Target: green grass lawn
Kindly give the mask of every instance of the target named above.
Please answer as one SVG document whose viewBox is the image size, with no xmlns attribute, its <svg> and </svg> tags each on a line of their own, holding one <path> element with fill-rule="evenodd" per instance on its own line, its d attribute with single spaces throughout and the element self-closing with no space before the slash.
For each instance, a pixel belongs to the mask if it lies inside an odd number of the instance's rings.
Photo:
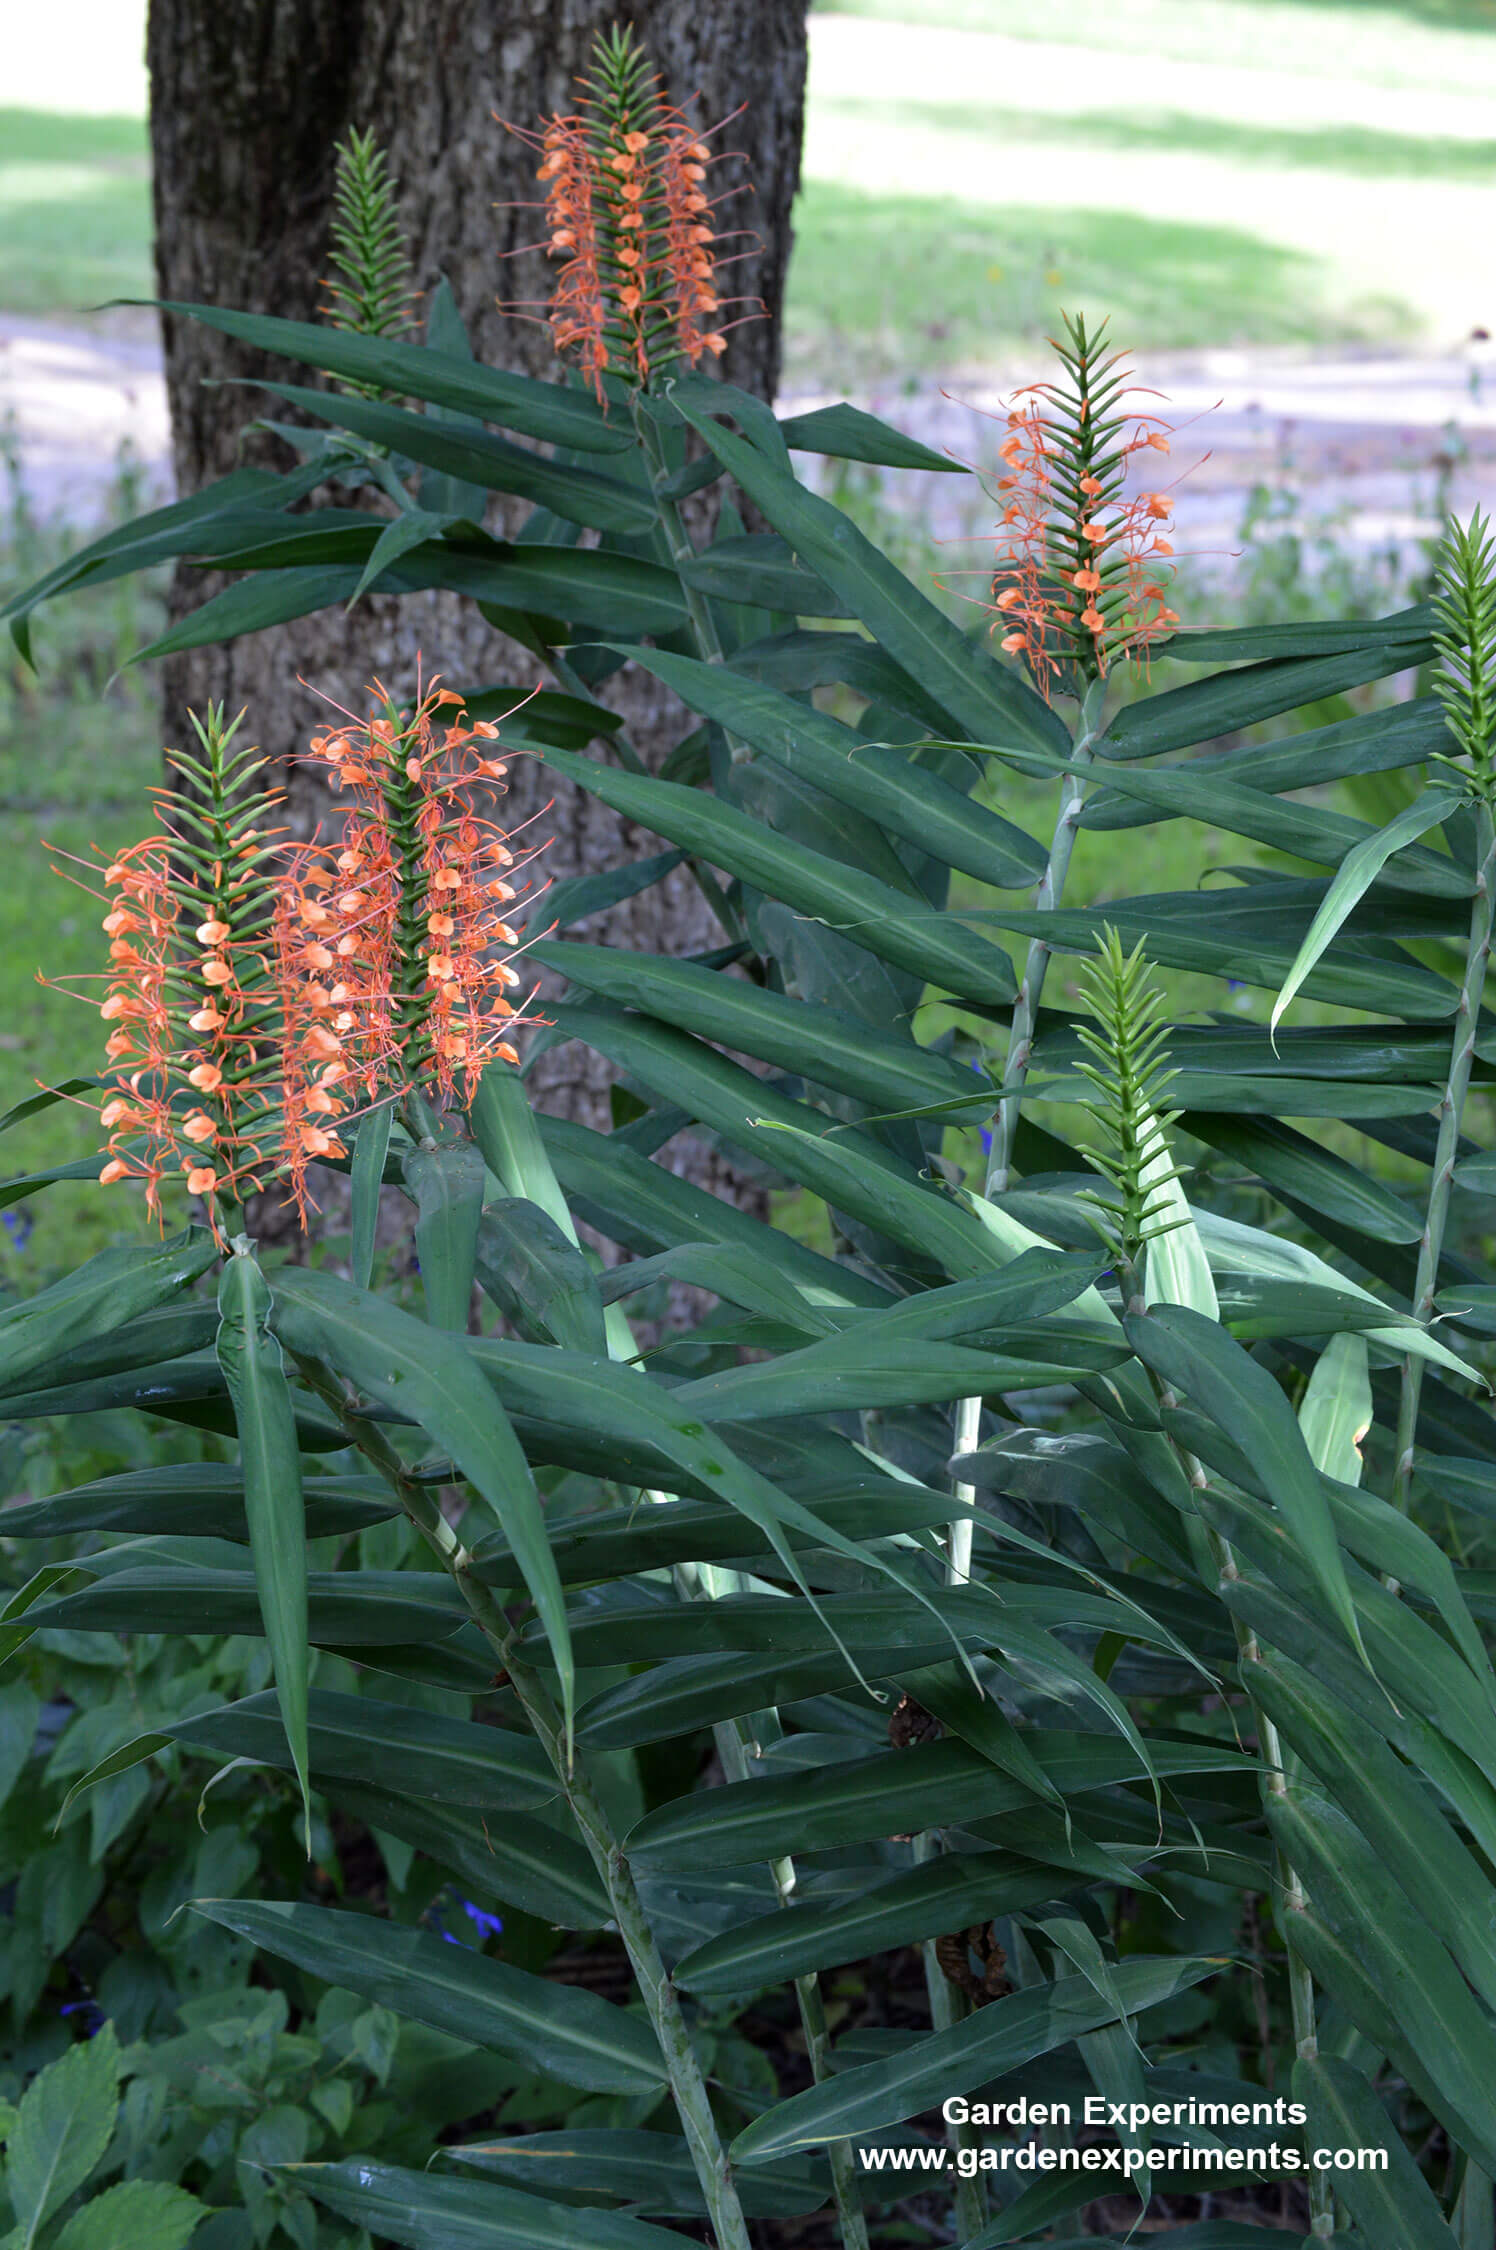
<svg viewBox="0 0 1496 2250">
<path fill-rule="evenodd" d="M 144 120 L 130 117 L 74 117 L 0 109 L 0 311 L 37 315 L 75 312 L 116 297 L 151 295 L 150 250 L 151 234 L 148 144 Z"/>
</svg>

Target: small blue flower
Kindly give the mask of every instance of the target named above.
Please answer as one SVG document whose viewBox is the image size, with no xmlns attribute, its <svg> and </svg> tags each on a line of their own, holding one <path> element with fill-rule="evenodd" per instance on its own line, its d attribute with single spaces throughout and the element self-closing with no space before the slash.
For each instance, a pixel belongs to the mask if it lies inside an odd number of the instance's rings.
<svg viewBox="0 0 1496 2250">
<path fill-rule="evenodd" d="M 28 1212 L 7 1208 L 0 1216 L 12 1247 L 19 1252 L 24 1252 L 33 1230 L 33 1222 Z"/>
<path fill-rule="evenodd" d="M 90 2039 L 96 2035 L 105 2021 L 103 2011 L 92 1998 L 63 2004 L 59 2009 L 60 2016 L 66 2018 L 76 2014 L 84 2018 L 82 2026 L 85 2038 Z"/>
<path fill-rule="evenodd" d="M 464 1912 L 485 1940 L 502 1934 L 504 1925 L 501 1918 L 483 1910 L 471 1901 L 463 1900 L 462 1904 Z"/>
</svg>

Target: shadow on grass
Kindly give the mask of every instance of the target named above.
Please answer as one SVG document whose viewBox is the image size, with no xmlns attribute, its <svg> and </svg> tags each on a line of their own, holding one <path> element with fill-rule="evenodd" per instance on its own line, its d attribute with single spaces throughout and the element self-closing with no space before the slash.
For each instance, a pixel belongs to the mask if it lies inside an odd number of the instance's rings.
<svg viewBox="0 0 1496 2250">
<path fill-rule="evenodd" d="M 1326 308 L 1320 262 L 1234 229 L 1159 221 L 1101 210 L 971 206 L 950 201 L 878 196 L 811 179 L 796 206 L 796 239 L 788 286 L 787 347 L 789 379 L 843 384 L 851 378 L 937 371 L 993 359 L 1015 343 L 1047 335 L 1061 308 L 1111 317 L 1116 340 L 1130 350 L 1294 343 L 1384 342 L 1417 329 L 1412 310 L 1390 301 L 1339 316 Z"/>
<path fill-rule="evenodd" d="M 152 294 L 149 162 L 146 126 L 139 119 L 68 117 L 27 110 L 0 110 L 0 307 L 15 313 L 42 314 L 81 309 L 118 295 L 141 296 Z"/>
<path fill-rule="evenodd" d="M 1053 113 L 953 103 L 832 99 L 823 99 L 822 109 L 852 120 L 980 134 L 1003 143 L 1061 145 L 1174 155 L 1192 153 L 1278 169 L 1303 167 L 1378 178 L 1397 176 L 1490 183 L 1496 180 L 1496 141 L 1413 135 L 1338 124 L 1299 128 L 1234 121 L 1173 111 Z"/>
</svg>

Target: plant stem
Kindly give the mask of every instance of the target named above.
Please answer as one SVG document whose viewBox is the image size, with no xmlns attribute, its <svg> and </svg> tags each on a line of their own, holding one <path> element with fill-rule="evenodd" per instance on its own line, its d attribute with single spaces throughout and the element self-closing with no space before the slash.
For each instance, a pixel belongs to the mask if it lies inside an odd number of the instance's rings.
<svg viewBox="0 0 1496 2250">
<path fill-rule="evenodd" d="M 725 656 L 708 598 L 688 581 L 681 567 L 695 560 L 695 550 L 676 501 L 664 490 L 669 472 L 657 425 L 637 393 L 633 405 L 634 426 L 650 479 L 652 494 L 670 557 L 680 575 L 682 591 L 695 640 L 702 660 L 721 665 Z M 748 756 L 743 746 L 733 743 L 734 756 Z"/>
<path fill-rule="evenodd" d="M 1010 1183 L 1013 1147 L 1020 1115 L 1023 1086 L 1031 1059 L 1039 1006 L 1052 948 L 1040 937 L 1030 943 L 1013 1012 L 1003 1074 L 1003 1090 L 994 1120 L 985 1191 L 989 1197 L 1005 1193 Z M 1045 870 L 1034 894 L 1035 911 L 1055 909 L 1062 898 L 1074 849 L 1076 830 L 1086 791 L 1083 778 L 1072 774 L 1062 780 L 1054 830 Z M 1082 704 L 1080 727 L 1071 752 L 1072 763 L 1090 765 L 1105 699 L 1105 681 L 1093 680 Z"/>
<path fill-rule="evenodd" d="M 1449 1072 L 1440 1106 L 1438 1136 L 1415 1280 L 1413 1319 L 1425 1323 L 1433 1310 L 1452 1187 L 1492 941 L 1493 886 L 1496 882 L 1496 829 L 1490 805 L 1482 799 L 1475 808 L 1477 835 L 1476 876 L 1466 960 L 1452 1037 Z M 1411 1353 L 1402 1362 L 1392 1498 L 1399 1507 L 1408 1507 L 1413 1469 L 1419 1405 L 1425 1362 Z"/>
<path fill-rule="evenodd" d="M 952 1984 L 939 1962 L 933 1941 L 928 1941 L 921 1947 L 932 2028 L 936 2034 L 952 2029 L 968 2013 L 965 1995 Z M 984 2181 L 976 2175 L 958 2178 L 955 2196 L 955 2213 L 959 2239 L 965 2241 L 982 2229 L 987 2220 L 987 2199 Z M 980 2148 L 981 2133 L 968 2122 L 947 2126 L 947 2140 L 955 2151 Z M 938 1855 L 939 1847 L 935 1834 L 926 1831 L 915 1839 L 913 1854 L 916 1864 L 924 1864 Z"/>
<path fill-rule="evenodd" d="M 825 2144 L 843 2250 L 871 2250 L 866 2218 L 862 2208 L 855 2159 L 850 2141 L 839 2139 Z M 832 2073 L 831 2038 L 818 1978 L 814 1972 L 793 1979 L 812 2077 L 819 2084 Z M 714 1733 L 725 1776 L 732 1781 L 751 1781 L 749 1767 L 752 1750 L 749 1739 L 769 1733 L 776 1740 L 782 1733 L 777 1711 L 768 1710 L 755 1721 L 741 1719 L 717 1724 Z M 768 1863 L 781 1909 L 788 1906 L 798 1883 L 793 1857 L 786 1856 Z"/>
<path fill-rule="evenodd" d="M 411 1521 L 457 1584 L 473 1619 L 494 1650 L 547 1757 L 602 1882 L 660 2048 L 676 2109 L 711 2219 L 718 2250 L 752 2250 L 742 2209 L 679 1998 L 661 1959 L 626 1858 L 580 1759 L 568 1759 L 564 1726 L 540 1680 L 518 1654 L 512 1628 L 493 1592 L 473 1576 L 470 1556 L 431 1492 L 407 1476 L 402 1462 L 380 1430 L 351 1409 L 325 1371 L 298 1360 L 309 1385 L 337 1412 L 352 1442 L 393 1487 Z"/>
</svg>

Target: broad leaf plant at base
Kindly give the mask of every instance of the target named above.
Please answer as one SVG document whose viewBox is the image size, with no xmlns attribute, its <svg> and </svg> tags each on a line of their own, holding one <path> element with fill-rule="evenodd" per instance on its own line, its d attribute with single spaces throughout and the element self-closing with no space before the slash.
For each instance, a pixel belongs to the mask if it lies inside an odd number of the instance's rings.
<svg viewBox="0 0 1496 2250">
<path fill-rule="evenodd" d="M 1449 529 L 1431 603 L 1373 623 L 1206 630 L 1171 604 L 1167 428 L 1082 320 L 1008 416 L 993 562 L 966 630 L 796 473 L 797 454 L 958 472 L 850 404 L 785 420 L 706 371 L 737 308 L 711 135 L 666 104 L 635 44 L 607 39 L 575 112 L 535 131 L 561 379 L 541 384 L 469 359 L 446 291 L 414 322 L 391 182 L 371 142 L 345 149 L 327 325 L 175 307 L 307 370 L 291 472 L 244 471 L 111 534 L 7 606 L 21 657 L 43 604 L 174 555 L 238 575 L 142 655 L 222 639 L 379 591 L 466 595 L 539 671 L 541 691 L 443 677 L 333 713 L 312 749 L 341 785 L 327 836 L 288 844 L 244 730 L 209 712 L 146 841 L 106 867 L 99 1071 L 43 1096 L 97 1105 L 101 1156 L 3 1189 L 147 1198 L 174 1232 L 114 1250 L 0 1312 L 0 1421 L 18 1430 L 149 1415 L 133 1462 L 10 1510 L 0 1780 L 41 1819 L 33 1738 L 49 1665 L 127 1664 L 132 1687 L 54 1777 L 73 1914 L 17 1891 L 59 1965 L 108 1957 L 90 2045 L 24 2046 L 41 1987 L 18 1949 L 9 1969 L 19 2104 L 4 2121 L 14 2243 L 45 2250 L 197 2239 L 638 2250 L 674 2243 L 1122 2242 L 1142 2214 L 1203 2250 L 1302 2238 L 1389 2249 L 1491 2244 L 1496 2163 L 1496 1711 L 1482 1527 L 1496 1512 L 1487 1123 L 1496 573 L 1484 524 Z M 279 1821 L 274 1853 L 188 1855 L 151 1913 L 220 1983 L 141 2013 L 142 1934 L 91 1935 L 101 1873 L 203 1797 Z M 543 833 L 501 829 L 504 761 L 531 751 L 665 844 L 612 874 L 544 888 Z M 1104 909 L 1066 903 L 1078 835 L 1180 818 L 1248 839 L 1254 861 L 1197 890 L 1130 897 L 1122 840 Z M 257 2133 L 234 2155 L 151 2141 L 146 2086 L 209 2036 L 239 2054 Z M 719 949 L 689 962 L 616 951 L 567 932 L 686 861 L 722 922 Z M 594 1047 L 623 1082 L 610 1134 L 535 1114 L 524 1062 L 567 1039 Z M 703 1132 L 799 1199 L 791 1233 L 677 1178 L 668 1144 Z M 645 770 L 603 692 L 629 662 L 669 684 L 693 730 L 664 777 Z M 1029 2170 L 999 2165 L 1028 2135 L 940 2115 L 957 2097 L 1116 2107 L 1123 2135 L 1050 2124 Z M 1416 671 L 1420 694 L 1261 746 L 1209 747 L 1345 690 Z M 1406 769 L 1416 804 L 1382 829 L 1302 793 L 1344 775 Z M 243 1204 L 283 1181 L 311 1237 L 294 1262 L 256 1249 Z M 419 1281 L 378 1254 L 381 1191 L 409 1201 Z M 1037 835 L 1011 816 L 1010 775 L 1053 780 L 1054 819 Z M 642 1335 L 675 1284 L 715 1301 L 695 1327 Z M 949 2133 L 944 2174 L 864 2162 Z M 534 504 L 516 539 L 483 528 L 492 493 Z M 699 546 L 680 503 L 714 485 L 719 535 Z M 352 1180 L 344 1232 L 317 1214 L 328 1167 Z M 563 994 L 539 1018 L 526 1000 L 529 947 Z M 1314 2165 L 1334 2148 L 1383 2149 L 1382 2169 Z M 1180 1015 L 1167 972 L 1211 996 Z"/>
</svg>

